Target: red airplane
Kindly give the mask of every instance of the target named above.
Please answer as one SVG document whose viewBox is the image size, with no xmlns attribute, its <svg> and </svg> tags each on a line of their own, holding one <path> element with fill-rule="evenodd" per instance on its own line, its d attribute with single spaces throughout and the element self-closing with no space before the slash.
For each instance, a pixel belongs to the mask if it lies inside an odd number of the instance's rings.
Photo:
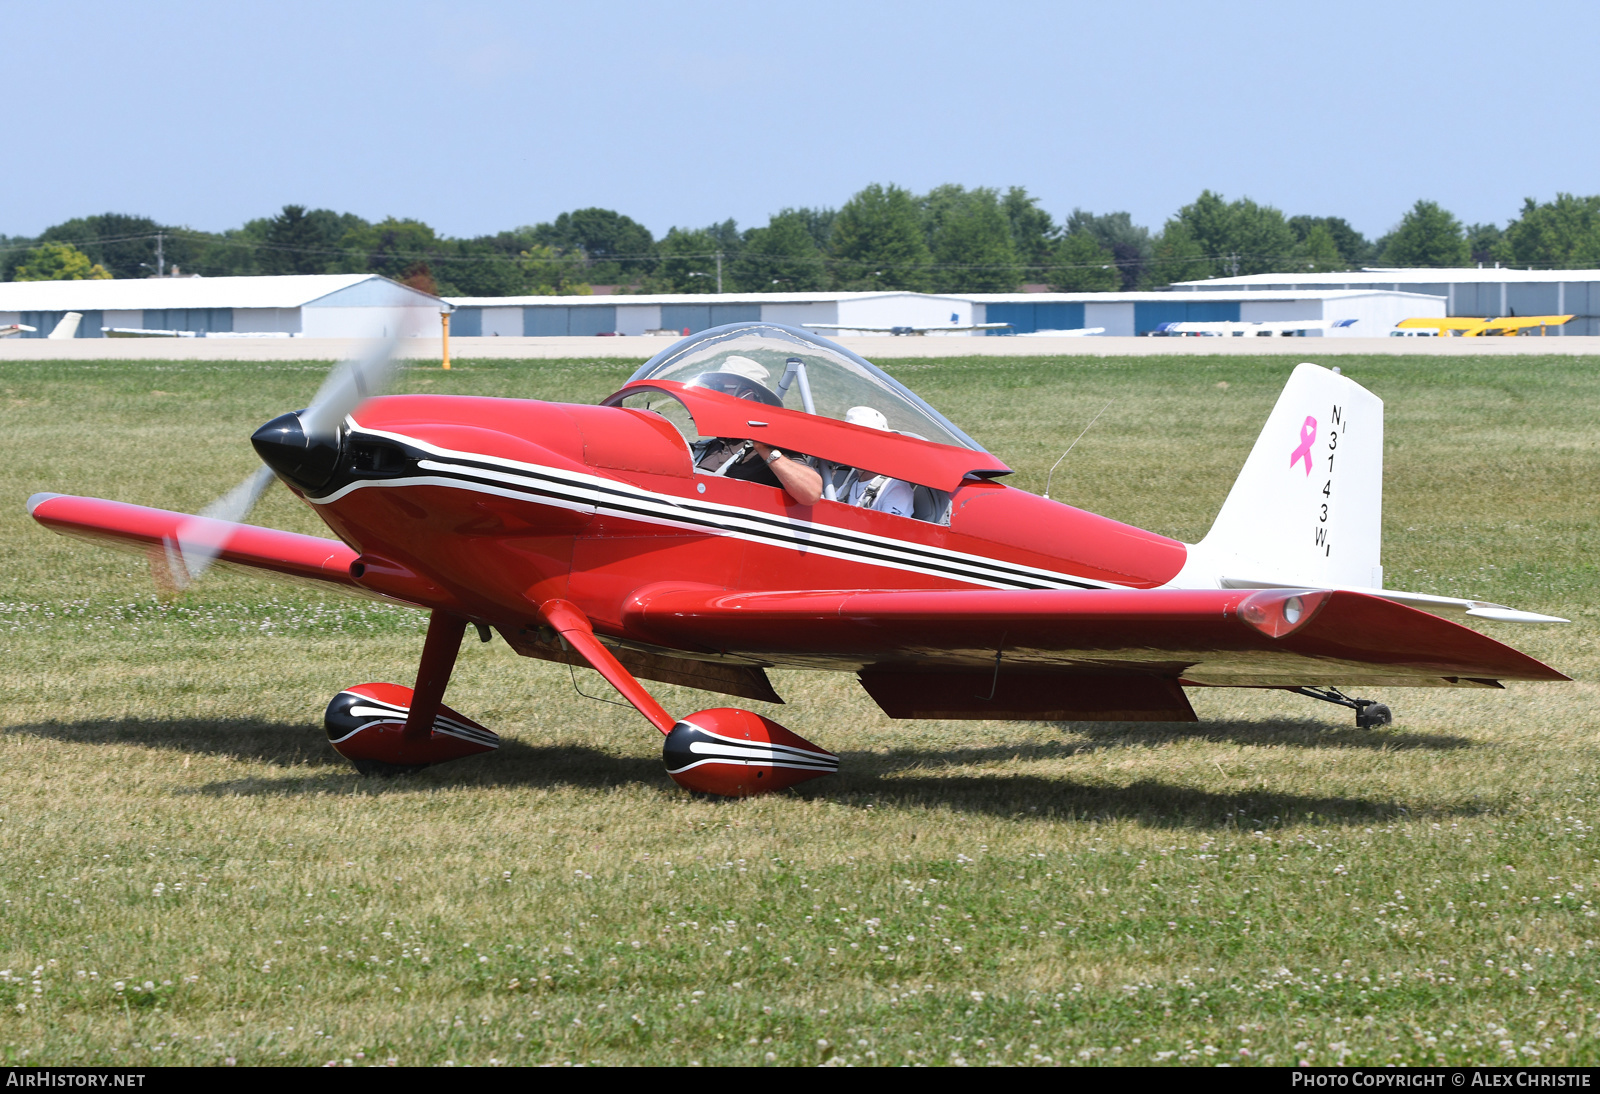
<svg viewBox="0 0 1600 1094">
<path fill-rule="evenodd" d="M 371 397 L 388 371 L 387 352 L 337 369 L 308 409 L 269 421 L 251 439 L 266 467 L 200 517 L 86 497 L 40 494 L 28 500 L 32 517 L 53 531 L 147 552 L 158 582 L 182 587 L 216 561 L 421 608 L 431 613 L 415 687 L 368 682 L 339 693 L 324 716 L 332 746 L 364 773 L 399 773 L 498 747 L 496 734 L 441 703 L 466 626 L 499 634 L 520 654 L 595 669 L 663 735 L 668 774 L 686 788 L 731 797 L 771 791 L 838 770 L 838 757 L 757 713 L 725 706 L 675 718 L 640 683 L 640 678 L 777 703 L 767 667 L 850 671 L 891 718 L 1195 722 L 1186 687 L 1284 688 L 1353 708 L 1362 727 L 1388 723 L 1388 707 L 1337 691 L 1346 686 L 1499 687 L 1502 680 L 1560 681 L 1566 676 L 1443 615 L 1526 622 L 1563 621 L 1476 601 L 1384 590 L 1379 558 L 1383 403 L 1335 369 L 1298 365 L 1207 538 L 1192 546 L 1003 484 L 1008 467 L 899 383 L 851 351 L 801 329 L 749 322 L 706 330 L 660 352 L 599 407 L 513 399 L 419 395 Z M 274 475 L 314 509 L 338 539 L 316 538 L 238 523 Z"/>
</svg>

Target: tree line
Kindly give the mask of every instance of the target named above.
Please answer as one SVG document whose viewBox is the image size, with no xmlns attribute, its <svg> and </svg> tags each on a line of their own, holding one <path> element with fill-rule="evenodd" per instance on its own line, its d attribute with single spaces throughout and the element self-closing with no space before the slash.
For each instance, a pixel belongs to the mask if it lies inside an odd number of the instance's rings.
<svg viewBox="0 0 1600 1094">
<path fill-rule="evenodd" d="M 1463 223 L 1435 202 L 1420 199 L 1384 237 L 1370 241 L 1340 217 L 1294 215 L 1244 197 L 1231 201 L 1207 189 L 1153 232 L 1122 212 L 1096 214 L 1079 208 L 1059 222 L 1020 186 L 1005 190 L 948 184 L 918 195 L 896 185 L 870 184 L 837 209 L 785 207 L 760 226 L 741 230 L 733 219 L 700 228 L 672 227 L 661 239 L 623 213 L 593 207 L 562 213 L 555 220 L 468 239 L 444 237 L 422 221 L 390 217 L 375 223 L 350 213 L 293 206 L 219 234 L 160 224 L 151 218 L 111 213 L 68 220 L 32 238 L 0 236 L 0 279 L 19 280 L 149 277 L 160 271 L 207 275 L 377 273 L 446 296 L 587 294 L 593 290 L 658 293 L 757 292 L 896 289 L 938 292 L 1007 292 L 1038 284 L 1057 292 L 1155 289 L 1180 281 L 1253 273 L 1341 271 L 1369 266 L 1428 267 L 1500 264 L 1545 269 L 1600 268 L 1600 197 L 1561 193 L 1544 204 L 1530 198 L 1506 226 Z"/>
</svg>

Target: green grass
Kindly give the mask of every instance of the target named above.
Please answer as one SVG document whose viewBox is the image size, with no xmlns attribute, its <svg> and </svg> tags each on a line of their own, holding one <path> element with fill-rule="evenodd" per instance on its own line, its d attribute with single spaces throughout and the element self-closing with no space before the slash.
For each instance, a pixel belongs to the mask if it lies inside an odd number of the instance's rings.
<svg viewBox="0 0 1600 1094">
<path fill-rule="evenodd" d="M 317 724 L 326 699 L 358 680 L 411 681 L 422 635 L 419 615 L 220 572 L 177 602 L 156 600 L 143 561 L 44 533 L 22 511 L 34 490 L 72 491 L 192 511 L 251 471 L 250 429 L 310 399 L 321 364 L 13 363 L 0 368 L 0 1055 L 7 1063 L 845 1063 L 1596 1062 L 1600 1055 L 1597 786 L 1600 583 L 1594 556 L 1600 379 L 1595 359 L 1372 358 L 1338 362 L 1387 401 L 1386 565 L 1391 586 L 1480 597 L 1573 617 L 1573 626 L 1491 630 L 1578 680 L 1488 692 L 1385 691 L 1396 726 L 1357 732 L 1340 710 L 1281 693 L 1193 691 L 1199 726 L 887 721 L 848 677 L 774 673 L 788 706 L 759 709 L 843 756 L 843 773 L 782 795 L 730 804 L 695 799 L 673 788 L 659 765 L 659 737 L 630 711 L 576 697 L 564 668 L 518 659 L 500 643 L 464 649 L 449 701 L 505 736 L 501 751 L 394 781 L 362 780 L 331 753 Z M 1008 462 L 1029 489 L 1108 398 L 1112 406 L 1056 473 L 1055 497 L 1191 541 L 1205 532 L 1296 358 L 894 361 L 889 368 Z M 461 362 L 453 372 L 406 370 L 401 389 L 596 401 L 634 367 L 606 362 Z M 275 488 L 252 519 L 278 527 L 319 532 L 312 513 Z M 725 700 L 659 686 L 668 709 L 685 713 Z"/>
</svg>

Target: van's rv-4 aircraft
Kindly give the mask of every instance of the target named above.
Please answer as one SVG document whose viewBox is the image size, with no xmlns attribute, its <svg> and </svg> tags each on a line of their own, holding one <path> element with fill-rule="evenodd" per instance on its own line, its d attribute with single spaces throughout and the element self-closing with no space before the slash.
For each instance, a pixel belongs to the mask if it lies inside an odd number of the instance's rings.
<svg viewBox="0 0 1600 1094">
<path fill-rule="evenodd" d="M 1006 465 L 887 374 L 840 346 L 797 328 L 750 322 L 710 329 L 663 350 L 600 406 L 440 395 L 365 396 L 384 382 L 393 347 L 335 369 L 309 408 L 268 421 L 251 439 L 266 466 L 199 517 L 88 497 L 37 494 L 27 502 L 34 519 L 54 531 L 147 553 L 159 582 L 184 586 L 214 561 L 412 606 L 431 612 L 415 686 L 360 683 L 334 697 L 324 721 L 334 748 L 364 773 L 400 773 L 498 747 L 495 733 L 441 703 L 466 628 L 498 633 L 520 654 L 596 669 L 663 736 L 668 774 L 688 789 L 733 797 L 775 790 L 837 770 L 837 756 L 756 713 L 726 706 L 675 717 L 640 684 L 641 678 L 776 703 L 767 667 L 851 672 L 891 718 L 1195 722 L 1186 687 L 1288 689 L 1355 708 L 1360 726 L 1387 723 L 1388 709 L 1338 687 L 1500 687 L 1499 681 L 1565 681 L 1563 674 L 1444 615 L 1508 622 L 1563 622 L 1499 605 L 1384 589 L 1379 560 L 1383 403 L 1336 369 L 1297 366 L 1207 537 L 1192 546 L 1005 485 Z M 318 538 L 238 523 L 274 475 L 314 510 L 338 538 Z M 806 506 L 762 474 L 798 453 L 811 458 L 825 496 Z M 899 486 L 911 516 L 851 504 L 863 480 Z"/>
</svg>

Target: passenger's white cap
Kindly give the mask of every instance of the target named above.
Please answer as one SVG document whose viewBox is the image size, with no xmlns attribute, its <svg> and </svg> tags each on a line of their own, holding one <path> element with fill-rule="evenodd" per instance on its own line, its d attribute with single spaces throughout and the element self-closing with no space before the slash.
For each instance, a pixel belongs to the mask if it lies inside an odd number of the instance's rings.
<svg viewBox="0 0 1600 1094">
<path fill-rule="evenodd" d="M 765 384 L 770 378 L 770 371 L 758 362 L 748 357 L 733 355 L 716 364 L 715 371 L 735 374 L 759 383 Z"/>
<path fill-rule="evenodd" d="M 856 406 L 848 409 L 844 418 L 848 423 L 880 430 L 888 431 L 889 427 L 885 415 L 876 409 L 868 406 Z"/>
</svg>

